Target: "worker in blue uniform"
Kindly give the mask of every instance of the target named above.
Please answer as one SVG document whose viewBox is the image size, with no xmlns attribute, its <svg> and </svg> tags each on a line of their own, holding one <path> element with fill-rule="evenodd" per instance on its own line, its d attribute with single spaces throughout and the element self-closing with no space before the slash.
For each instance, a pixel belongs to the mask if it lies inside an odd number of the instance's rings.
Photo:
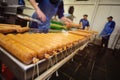
<svg viewBox="0 0 120 80">
<path fill-rule="evenodd" d="M 89 26 L 89 21 L 87 19 L 88 15 L 86 14 L 82 16 L 84 17 L 80 20 L 79 24 L 81 24 L 82 29 L 84 30 L 86 30 L 84 29 L 89 30 L 90 24 Z"/>
<path fill-rule="evenodd" d="M 35 22 L 31 22 L 30 24 L 30 28 L 36 28 L 40 31 L 38 32 L 48 33 L 50 28 L 50 21 L 53 16 L 57 13 L 59 17 L 62 21 L 67 22 L 69 26 L 69 23 L 73 22 L 72 21 L 66 18 L 66 16 L 65 18 L 63 14 L 64 12 L 64 7 L 63 9 L 64 5 L 62 0 L 29 0 L 32 6 L 34 7 L 35 11 L 35 12 L 32 17 L 33 18 L 40 20 L 42 23 L 43 24 L 39 24 Z"/>
<path fill-rule="evenodd" d="M 109 21 L 105 24 L 105 26 L 103 30 L 100 35 L 102 37 L 102 41 L 101 45 L 102 47 L 105 46 L 103 47 L 108 48 L 108 45 L 109 39 L 115 27 L 115 21 L 114 23 L 113 18 L 114 17 L 110 16 L 106 19 Z"/>
</svg>

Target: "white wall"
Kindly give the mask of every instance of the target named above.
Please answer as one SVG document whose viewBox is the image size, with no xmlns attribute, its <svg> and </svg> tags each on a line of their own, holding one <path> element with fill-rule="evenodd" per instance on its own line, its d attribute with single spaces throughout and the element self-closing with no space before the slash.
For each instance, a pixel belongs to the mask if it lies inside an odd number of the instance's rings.
<svg viewBox="0 0 120 80">
<path fill-rule="evenodd" d="M 75 23 L 79 23 L 79 21 L 82 17 L 83 14 L 87 14 L 89 15 L 88 20 L 89 20 L 91 25 L 91 29 L 94 30 L 98 31 L 100 33 L 104 26 L 107 20 L 106 18 L 109 16 L 113 16 L 114 18 L 115 23 L 116 21 L 116 29 L 114 30 L 119 29 L 120 27 L 120 0 L 94 0 L 84 1 L 68 0 L 64 0 L 64 4 L 65 12 L 66 15 L 69 7 L 69 6 L 73 5 L 75 8 L 74 16 L 76 17 L 74 21 Z M 30 15 L 33 15 L 31 14 L 35 11 L 33 10 L 25 10 L 24 14 L 25 13 L 26 13 Z M 27 2 L 26 2 L 27 4 L 27 6 L 31 7 L 29 3 Z M 116 32 L 115 30 L 114 32 L 112 37 L 116 35 L 115 31 Z M 110 43 L 111 44 L 113 40 L 111 40 Z M 99 1 L 97 4 L 96 1 Z M 24 0 L 26 1 L 28 1 L 26 0 Z"/>
<path fill-rule="evenodd" d="M 115 21 L 118 27 L 120 24 L 120 14 L 119 16 L 120 12 L 120 0 L 100 0 L 99 4 L 98 2 L 98 7 L 96 11 L 96 14 L 94 14 L 95 4 L 97 0 L 82 1 L 68 0 L 64 0 L 65 4 L 65 13 L 67 13 L 68 8 L 70 5 L 74 5 L 75 9 L 75 11 L 74 16 L 75 14 L 76 18 L 74 21 L 77 23 L 78 23 L 80 19 L 81 19 L 83 14 L 87 14 L 89 15 L 88 20 L 89 20 L 91 25 L 91 29 L 94 30 L 98 31 L 100 33 L 104 26 L 107 20 L 106 18 L 109 16 L 113 16 Z M 91 22 L 94 17 L 93 23 Z M 92 16 L 96 15 L 95 16 L 95 17 Z"/>
<path fill-rule="evenodd" d="M 101 32 L 102 28 L 103 30 L 104 25 L 107 20 L 106 18 L 109 16 L 113 16 L 114 17 L 114 21 L 115 21 L 117 26 L 119 26 L 120 24 L 120 14 L 119 16 L 120 10 L 120 6 L 112 5 L 114 6 L 106 5 L 100 5 L 97 12 L 96 16 L 94 20 L 94 23 L 92 28 L 93 30 L 97 30 L 97 31 Z"/>
<path fill-rule="evenodd" d="M 89 15 L 88 20 L 91 20 L 92 14 L 93 14 L 94 6 L 90 5 L 74 5 L 75 8 L 74 15 L 76 18 L 75 17 L 74 22 L 79 23 L 80 19 L 82 18 L 84 14 L 88 14 Z M 70 5 L 65 5 L 65 14 L 69 13 L 68 12 L 68 9 Z M 91 10 L 91 11 L 90 12 L 90 10 Z"/>
<path fill-rule="evenodd" d="M 67 11 L 69 6 L 71 5 L 75 5 L 75 14 L 73 15 L 77 16 L 75 20 L 76 23 L 78 23 L 80 18 L 81 18 L 83 14 L 87 14 L 89 15 L 88 20 L 89 20 L 91 25 L 91 29 L 94 30 L 98 31 L 99 33 L 103 30 L 104 26 L 107 21 L 107 17 L 109 16 L 113 16 L 114 18 L 115 23 L 116 21 L 116 26 L 110 38 L 109 43 L 109 48 L 113 48 L 113 45 L 116 43 L 114 43 L 116 35 L 119 34 L 120 34 L 119 32 L 118 34 L 118 30 L 120 30 L 120 0 L 90 0 L 86 2 L 84 1 L 80 1 L 78 2 L 74 0 L 65 0 L 65 11 Z M 98 3 L 95 1 L 99 1 Z"/>
</svg>

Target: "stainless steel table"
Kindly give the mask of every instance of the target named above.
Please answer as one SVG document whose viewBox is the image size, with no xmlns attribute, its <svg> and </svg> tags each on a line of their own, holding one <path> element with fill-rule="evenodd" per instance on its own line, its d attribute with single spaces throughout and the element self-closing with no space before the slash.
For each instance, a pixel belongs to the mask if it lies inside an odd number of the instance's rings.
<svg viewBox="0 0 120 80">
<path fill-rule="evenodd" d="M 89 39 L 87 38 L 83 40 L 78 44 L 74 45 L 75 46 L 59 53 L 55 56 L 51 56 L 51 58 L 47 60 L 47 59 L 40 60 L 37 64 L 34 64 L 26 65 L 21 62 L 17 59 L 4 49 L 1 46 L 0 49 L 0 61 L 5 64 L 6 64 L 6 65 L 14 74 L 17 78 L 19 80 L 32 80 L 33 77 L 35 79 L 36 77 L 36 80 L 44 80 L 52 74 L 57 70 L 68 61 L 76 54 L 78 50 L 83 48 L 88 43 Z"/>
</svg>

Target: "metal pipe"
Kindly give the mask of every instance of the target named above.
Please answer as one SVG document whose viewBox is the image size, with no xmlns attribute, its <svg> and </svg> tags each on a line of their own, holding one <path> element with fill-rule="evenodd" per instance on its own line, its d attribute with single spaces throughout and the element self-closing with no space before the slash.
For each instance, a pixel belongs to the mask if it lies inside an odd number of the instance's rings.
<svg viewBox="0 0 120 80">
<path fill-rule="evenodd" d="M 98 9 L 100 1 L 101 0 L 96 0 L 94 9 L 93 14 L 91 20 L 91 25 L 90 29 L 93 29 L 93 26 L 95 18 L 97 14 Z"/>
</svg>

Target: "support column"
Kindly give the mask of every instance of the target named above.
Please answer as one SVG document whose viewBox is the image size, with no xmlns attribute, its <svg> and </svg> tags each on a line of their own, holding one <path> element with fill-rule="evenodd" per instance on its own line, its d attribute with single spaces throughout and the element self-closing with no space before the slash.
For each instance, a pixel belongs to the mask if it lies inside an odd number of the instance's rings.
<svg viewBox="0 0 120 80">
<path fill-rule="evenodd" d="M 94 21 L 97 14 L 97 13 L 99 6 L 100 0 L 96 0 L 95 4 L 94 5 L 94 9 L 93 14 L 91 20 L 91 25 L 90 30 L 94 29 L 93 28 Z"/>
</svg>

